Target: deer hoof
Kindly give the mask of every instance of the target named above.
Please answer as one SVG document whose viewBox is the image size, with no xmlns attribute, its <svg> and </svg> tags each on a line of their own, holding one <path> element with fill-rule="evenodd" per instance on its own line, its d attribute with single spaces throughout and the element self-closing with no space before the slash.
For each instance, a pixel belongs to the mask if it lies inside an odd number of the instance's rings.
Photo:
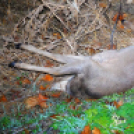
<svg viewBox="0 0 134 134">
<path fill-rule="evenodd" d="M 22 44 L 23 43 L 17 43 L 19 44 L 15 44 L 15 48 L 17 49 L 20 49 Z"/>
<path fill-rule="evenodd" d="M 21 63 L 21 61 L 16 60 L 8 64 L 8 67 L 15 67 L 16 62 L 17 63 Z"/>
</svg>

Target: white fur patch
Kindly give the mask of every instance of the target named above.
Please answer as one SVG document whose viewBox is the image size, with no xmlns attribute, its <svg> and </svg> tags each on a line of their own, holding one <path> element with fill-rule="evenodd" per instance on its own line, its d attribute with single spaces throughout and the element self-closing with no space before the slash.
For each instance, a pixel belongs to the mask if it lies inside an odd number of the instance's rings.
<svg viewBox="0 0 134 134">
<path fill-rule="evenodd" d="M 73 76 L 71 75 L 72 76 L 65 77 L 62 81 L 58 82 L 57 82 L 52 86 L 50 90 L 53 91 L 55 90 L 60 91 L 66 92 L 66 86 L 68 82 Z"/>
</svg>

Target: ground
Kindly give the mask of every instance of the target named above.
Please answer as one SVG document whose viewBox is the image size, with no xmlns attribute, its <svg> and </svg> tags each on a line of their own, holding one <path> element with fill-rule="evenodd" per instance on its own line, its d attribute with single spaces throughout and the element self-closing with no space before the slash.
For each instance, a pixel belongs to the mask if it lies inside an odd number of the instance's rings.
<svg viewBox="0 0 134 134">
<path fill-rule="evenodd" d="M 0 107 L 1 119 L 5 113 L 9 116 L 13 109 L 16 114 L 18 110 L 13 108 L 20 106 L 21 111 L 25 114 L 25 113 L 29 114 L 31 111 L 26 109 L 24 105 L 28 104 L 30 109 L 32 104 L 35 113 L 42 112 L 42 109 L 47 109 L 50 104 L 54 102 L 43 103 L 31 104 L 25 102 L 31 96 L 35 98 L 31 98 L 37 101 L 43 97 L 38 95 L 44 95 L 52 99 L 56 104 L 66 100 L 69 96 L 63 93 L 57 94 L 59 93 L 46 92 L 45 89 L 50 87 L 54 81 L 58 81 L 60 78 L 58 79 L 51 76 L 35 72 L 21 70 L 9 68 L 8 65 L 11 61 L 18 60 L 28 63 L 49 67 L 54 66 L 58 66 L 59 64 L 49 59 L 44 57 L 37 54 L 30 53 L 26 51 L 20 50 L 16 50 L 14 47 L 14 43 L 22 42 L 24 43 L 31 44 L 41 49 L 56 53 L 65 54 L 73 54 L 92 55 L 96 53 L 105 51 L 105 50 L 109 49 L 111 32 L 115 23 L 113 19 L 118 12 L 119 8 L 119 0 L 115 1 L 112 1 L 112 5 L 110 8 L 107 0 L 97 1 L 89 0 L 85 1 L 85 0 L 78 1 L 78 8 L 75 8 L 75 3 L 72 1 L 69 2 L 57 0 L 46 0 L 43 4 L 43 0 L 25 0 L 21 1 L 15 0 L 1 0 L 0 3 L 0 71 Z M 129 46 L 133 40 L 134 35 L 134 31 L 128 27 L 122 27 L 118 24 L 114 34 L 114 49 L 118 49 Z M 134 23 L 134 4 L 126 4 L 124 0 L 123 5 L 123 12 L 125 15 L 125 19 L 130 21 L 130 22 Z M 48 123 L 42 121 L 43 128 L 48 128 L 49 125 L 53 123 L 49 116 L 47 119 Z M 53 130 L 51 133 L 59 133 Z M 85 106 L 84 109 L 88 109 L 88 106 Z M 5 108 L 3 110 L 3 103 Z M 75 99 L 70 100 L 73 102 Z M 14 131 L 18 131 L 17 129 Z"/>
</svg>

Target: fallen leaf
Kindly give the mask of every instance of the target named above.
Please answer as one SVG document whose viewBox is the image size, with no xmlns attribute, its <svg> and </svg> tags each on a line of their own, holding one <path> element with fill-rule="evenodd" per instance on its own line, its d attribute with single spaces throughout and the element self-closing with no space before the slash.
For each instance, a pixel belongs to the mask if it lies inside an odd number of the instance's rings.
<svg viewBox="0 0 134 134">
<path fill-rule="evenodd" d="M 106 46 L 108 47 L 106 48 L 107 50 L 114 49 L 114 50 L 117 49 L 117 45 L 113 44 L 113 45 L 112 49 L 110 44 Z"/>
<path fill-rule="evenodd" d="M 115 21 L 116 21 L 119 13 L 115 14 L 112 20 Z M 120 20 L 121 22 L 124 18 L 123 17 L 123 15 L 119 15 L 119 19 L 118 22 Z"/>
<path fill-rule="evenodd" d="M 75 105 L 70 105 L 69 108 L 73 110 L 77 109 L 76 108 Z"/>
<path fill-rule="evenodd" d="M 85 126 L 83 132 L 82 130 L 81 134 L 92 134 L 90 126 L 88 125 L 89 126 Z"/>
<path fill-rule="evenodd" d="M 45 109 L 53 105 L 50 103 L 48 106 L 46 102 L 40 102 L 39 105 L 41 108 L 45 108 Z"/>
<path fill-rule="evenodd" d="M 27 84 L 31 84 L 31 82 L 28 78 L 24 78 L 22 81 L 22 84 L 26 85 Z"/>
<path fill-rule="evenodd" d="M 99 129 L 95 127 L 92 131 L 92 134 L 101 134 L 100 130 Z"/>
<path fill-rule="evenodd" d="M 99 3 L 99 7 L 101 7 L 106 8 L 107 6 L 107 4 L 105 3 Z"/>
<path fill-rule="evenodd" d="M 57 116 L 60 116 L 58 114 L 54 114 L 49 117 L 53 118 L 57 118 Z"/>
<path fill-rule="evenodd" d="M 124 26 L 121 21 L 118 21 L 118 27 L 122 29 L 124 29 Z"/>
<path fill-rule="evenodd" d="M 121 14 L 120 13 L 119 18 L 120 21 L 124 20 L 124 18 L 128 17 L 128 14 Z M 112 20 L 115 21 L 116 21 L 117 18 L 119 13 L 118 13 L 116 14 L 115 14 Z"/>
<path fill-rule="evenodd" d="M 30 131 L 29 130 L 24 128 L 25 134 L 30 134 Z"/>
<path fill-rule="evenodd" d="M 115 101 L 113 102 L 114 106 L 118 109 L 119 107 L 123 105 L 123 100 L 118 101 L 120 102 Z"/>
<path fill-rule="evenodd" d="M 40 102 L 39 105 L 40 106 L 43 108 L 46 108 L 44 109 L 48 108 L 48 104 L 47 106 L 46 102 Z"/>
<path fill-rule="evenodd" d="M 48 97 L 41 94 L 38 95 L 39 103 L 44 102 L 48 99 L 50 99 Z"/>
<path fill-rule="evenodd" d="M 48 82 L 53 81 L 53 77 L 51 75 L 47 74 L 43 77 L 42 76 L 42 80 L 46 82 L 47 81 Z"/>
<path fill-rule="evenodd" d="M 0 102 L 7 102 L 8 101 L 5 95 L 2 95 L 0 98 Z"/>
<path fill-rule="evenodd" d="M 49 59 L 48 61 L 47 59 L 45 67 L 53 67 L 54 66 L 53 63 L 51 63 Z"/>
<path fill-rule="evenodd" d="M 59 98 L 59 97 L 61 94 L 61 92 L 56 93 L 52 94 L 52 97 Z"/>
<path fill-rule="evenodd" d="M 42 85 L 40 85 L 40 90 L 45 90 L 49 88 L 51 86 L 47 85 L 45 87 Z"/>
<path fill-rule="evenodd" d="M 80 103 L 81 101 L 77 98 L 76 97 L 74 101 L 77 103 Z"/>
<path fill-rule="evenodd" d="M 52 33 L 54 34 L 52 35 L 57 37 L 57 39 L 61 39 L 62 38 L 60 34 L 61 33 Z"/>
<path fill-rule="evenodd" d="M 119 132 L 119 130 L 113 130 L 114 134 L 125 134 L 123 132 Z"/>
<path fill-rule="evenodd" d="M 25 100 L 25 104 L 27 109 L 29 109 L 39 104 L 38 97 L 36 96 L 32 96 L 34 97 L 31 97 Z"/>
<path fill-rule="evenodd" d="M 72 97 L 68 98 L 65 100 L 67 103 L 71 102 L 72 98 L 70 98 Z"/>
</svg>

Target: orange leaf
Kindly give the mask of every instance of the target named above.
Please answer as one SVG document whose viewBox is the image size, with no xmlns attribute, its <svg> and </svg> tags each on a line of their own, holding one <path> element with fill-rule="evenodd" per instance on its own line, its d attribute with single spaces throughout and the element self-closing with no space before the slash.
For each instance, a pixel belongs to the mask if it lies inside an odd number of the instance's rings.
<svg viewBox="0 0 134 134">
<path fill-rule="evenodd" d="M 112 20 L 115 21 L 116 21 L 118 14 L 119 13 L 115 14 Z"/>
<path fill-rule="evenodd" d="M 88 125 L 89 126 L 85 126 L 83 132 L 82 130 L 81 134 L 92 134 L 90 126 Z"/>
<path fill-rule="evenodd" d="M 45 67 L 53 67 L 54 66 L 53 63 L 52 63 L 48 60 L 47 59 Z"/>
<path fill-rule="evenodd" d="M 36 96 L 32 96 L 34 97 L 31 97 L 25 100 L 26 108 L 29 109 L 37 105 L 38 105 L 38 97 Z"/>
<path fill-rule="evenodd" d="M 89 53 L 94 54 L 95 54 L 95 49 L 91 48 L 89 49 Z"/>
<path fill-rule="evenodd" d="M 53 81 L 53 77 L 51 75 L 47 74 L 43 77 L 42 76 L 42 80 L 46 82 L 46 81 L 51 82 L 49 81 Z"/>
<path fill-rule="evenodd" d="M 73 110 L 77 109 L 76 108 L 75 105 L 70 105 L 69 108 Z"/>
<path fill-rule="evenodd" d="M 99 129 L 95 127 L 92 131 L 92 134 L 101 134 L 100 130 Z"/>
<path fill-rule="evenodd" d="M 47 106 L 46 102 L 40 102 L 39 105 L 40 106 L 43 108 L 48 108 L 48 104 Z"/>
<path fill-rule="evenodd" d="M 67 103 L 71 102 L 72 98 L 68 98 L 65 100 Z"/>
<path fill-rule="evenodd" d="M 2 95 L 0 98 L 0 102 L 7 102 L 8 101 L 5 95 Z"/>
<path fill-rule="evenodd" d="M 119 20 L 121 21 L 125 19 L 123 18 L 125 18 L 129 15 L 125 14 L 120 14 L 119 16 Z M 114 21 L 116 21 L 117 18 L 119 13 L 118 13 L 114 15 L 113 20 Z"/>
<path fill-rule="evenodd" d="M 113 103 L 114 105 L 117 109 L 121 106 L 123 105 L 123 100 L 121 100 L 118 102 L 114 101 Z"/>
<path fill-rule="evenodd" d="M 124 18 L 128 17 L 128 14 L 125 14 L 124 12 L 123 17 Z"/>
<path fill-rule="evenodd" d="M 115 49 L 114 50 L 118 48 L 116 46 L 118 45 L 113 44 L 113 48 L 111 48 L 111 47 L 110 43 L 109 46 L 108 44 L 106 49 L 110 50 L 111 49 Z"/>
<path fill-rule="evenodd" d="M 52 33 L 54 34 L 52 35 L 57 37 L 57 39 L 61 39 L 62 38 L 60 34 L 61 33 Z"/>
<path fill-rule="evenodd" d="M 52 97 L 59 98 L 59 96 L 62 94 L 60 92 L 52 94 Z"/>
<path fill-rule="evenodd" d="M 123 132 L 119 132 L 119 130 L 113 130 L 114 134 L 123 134 Z"/>
<path fill-rule="evenodd" d="M 77 98 L 75 98 L 75 102 L 78 103 L 82 102 Z"/>
<path fill-rule="evenodd" d="M 60 116 L 58 114 L 54 114 L 49 117 L 53 118 L 57 118 L 57 116 Z"/>
<path fill-rule="evenodd" d="M 53 105 L 50 103 L 48 106 L 46 102 L 41 102 L 40 101 L 39 106 L 46 109 L 47 108 Z"/>
<path fill-rule="evenodd" d="M 123 26 L 120 20 L 118 24 L 118 25 L 120 29 L 124 29 L 124 24 Z"/>
<path fill-rule="evenodd" d="M 106 8 L 107 6 L 107 4 L 105 3 L 99 3 L 99 7 L 101 7 Z"/>
<path fill-rule="evenodd" d="M 40 85 L 40 90 L 45 90 L 49 88 L 51 86 L 47 85 L 45 87 L 42 85 Z"/>
<path fill-rule="evenodd" d="M 114 45 L 113 43 L 113 48 L 114 50 L 117 49 L 117 45 Z"/>
<path fill-rule="evenodd" d="M 42 96 L 44 95 L 39 94 L 38 99 L 39 99 L 39 103 L 44 102 L 48 99 L 50 99 L 46 96 Z"/>
<path fill-rule="evenodd" d="M 22 80 L 22 84 L 25 84 L 23 85 L 27 84 L 31 84 L 31 81 L 28 79 L 26 78 Z"/>
</svg>

